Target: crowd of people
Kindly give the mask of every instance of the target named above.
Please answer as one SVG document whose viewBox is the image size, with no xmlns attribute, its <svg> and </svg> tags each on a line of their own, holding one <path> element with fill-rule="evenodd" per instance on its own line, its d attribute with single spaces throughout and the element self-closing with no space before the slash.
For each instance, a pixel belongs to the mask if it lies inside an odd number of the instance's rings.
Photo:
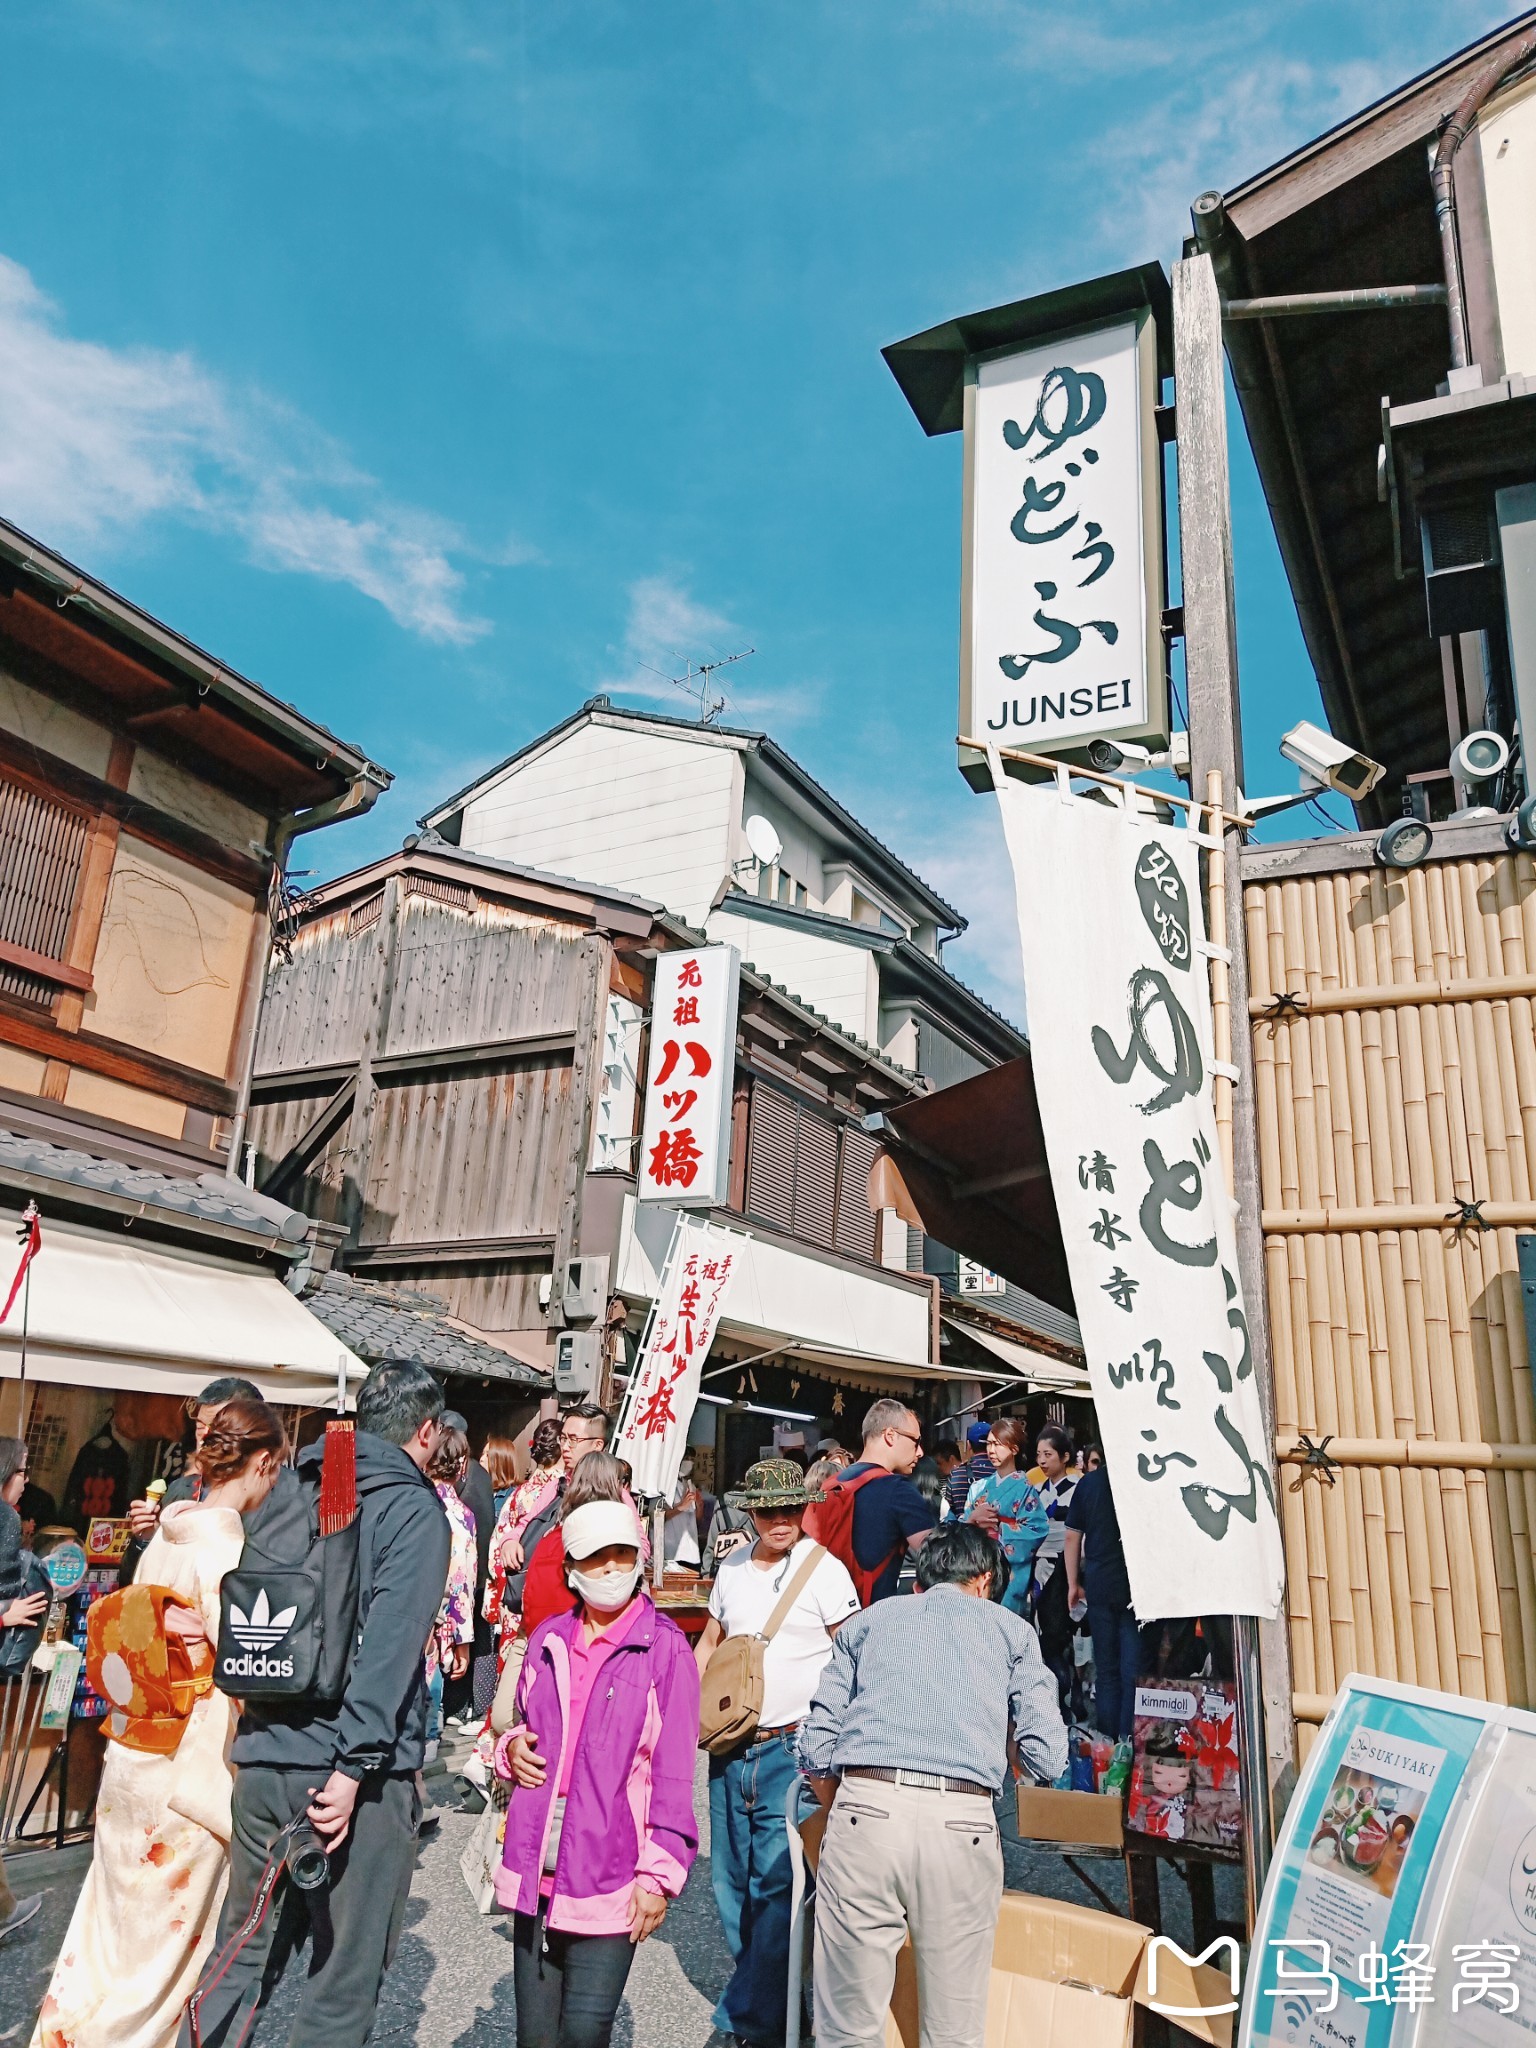
<svg viewBox="0 0 1536 2048">
<path fill-rule="evenodd" d="M 490 1800 L 494 1903 L 509 1917 L 518 2048 L 605 2048 L 638 1944 L 660 1929 L 696 1858 L 695 1760 L 707 1748 L 711 1885 L 733 1967 L 713 2019 L 729 2043 L 768 2048 L 783 2040 L 792 1997 L 790 1818 L 820 1838 L 812 1969 L 815 2036 L 822 2048 L 873 2048 L 883 2040 L 898 1947 L 917 1949 L 923 2043 L 980 2044 L 1002 1869 L 996 1802 L 1018 1777 L 1058 1783 L 1067 1765 L 1067 1723 L 1083 1711 L 1090 1641 L 1099 1728 L 1125 1734 L 1142 1655 L 1106 1471 L 1054 1424 L 1029 1437 L 1010 1416 L 939 1434 L 927 1456 L 919 1418 L 899 1400 L 874 1402 L 856 1456 L 829 1438 L 804 1459 L 765 1459 L 718 1502 L 685 1470 L 660 1522 L 667 1561 L 694 1566 L 709 1586 L 707 1625 L 692 1644 L 648 1591 L 650 1545 L 602 1409 L 582 1403 L 536 1425 L 524 1450 L 493 1436 L 473 1458 L 467 1428 L 423 1366 L 396 1361 L 375 1367 L 359 1392 L 355 1422 L 291 1456 L 280 1417 L 243 1381 L 215 1382 L 197 1402 L 188 1469 L 159 1502 L 136 1501 L 120 1589 L 92 1607 L 87 1672 L 110 1706 L 93 1859 L 45 1998 L 31 2048 L 235 2048 L 308 1938 L 292 2048 L 343 2048 L 367 2039 L 406 1904 L 425 1813 L 422 1774 L 448 1727 L 476 1737 L 465 1774 Z M 28 1595 L 17 1503 L 27 1482 L 25 1447 L 0 1439 L 0 1630 L 35 1625 L 46 1596 Z M 0 1872 L 0 1936 L 21 1923 Z"/>
</svg>

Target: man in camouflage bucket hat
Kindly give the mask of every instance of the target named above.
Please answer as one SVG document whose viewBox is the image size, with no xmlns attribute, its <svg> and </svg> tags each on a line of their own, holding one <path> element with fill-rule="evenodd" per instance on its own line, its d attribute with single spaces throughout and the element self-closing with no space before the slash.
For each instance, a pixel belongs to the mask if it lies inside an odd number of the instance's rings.
<svg viewBox="0 0 1536 2048">
<path fill-rule="evenodd" d="M 860 1606 L 851 1577 L 840 1561 L 823 1550 L 763 1653 L 763 1699 L 759 1727 L 742 1751 L 710 1761 L 711 1871 L 716 1903 L 736 1968 L 712 2016 L 720 2033 L 751 2048 L 782 2042 L 786 2031 L 791 1870 L 785 1820 L 787 1797 L 798 1776 L 794 1740 L 831 1653 L 833 1634 Z M 750 1466 L 741 1489 L 726 1496 L 730 1505 L 751 1514 L 756 1541 L 722 1561 L 710 1599 L 710 1619 L 696 1649 L 701 1673 L 718 1645 L 729 1636 L 761 1633 L 779 1600 L 819 1547 L 801 1531 L 804 1509 L 822 1496 L 807 1487 L 801 1468 L 787 1460 L 765 1460 Z"/>
<path fill-rule="evenodd" d="M 770 1459 L 756 1462 L 747 1470 L 742 1489 L 726 1494 L 729 1505 L 751 1512 L 795 1508 L 802 1509 L 824 1497 L 817 1491 L 808 1489 L 802 1468 L 791 1460 Z"/>
</svg>

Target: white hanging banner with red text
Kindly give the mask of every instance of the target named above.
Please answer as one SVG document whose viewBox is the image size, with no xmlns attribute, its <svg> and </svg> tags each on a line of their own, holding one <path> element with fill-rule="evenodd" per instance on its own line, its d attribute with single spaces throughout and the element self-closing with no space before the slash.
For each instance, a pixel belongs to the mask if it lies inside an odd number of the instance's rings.
<svg viewBox="0 0 1536 2048">
<path fill-rule="evenodd" d="M 704 1363 L 709 1354 L 742 1243 L 740 1236 L 680 1214 L 645 1347 L 637 1361 L 614 1454 L 631 1465 L 634 1494 L 672 1500 L 698 1396 Z"/>
<path fill-rule="evenodd" d="M 661 955 L 655 961 L 652 1015 L 637 1193 L 641 1202 L 663 1202 L 677 1208 L 721 1206 L 727 1202 L 740 957 L 732 946 L 712 946 Z"/>
</svg>

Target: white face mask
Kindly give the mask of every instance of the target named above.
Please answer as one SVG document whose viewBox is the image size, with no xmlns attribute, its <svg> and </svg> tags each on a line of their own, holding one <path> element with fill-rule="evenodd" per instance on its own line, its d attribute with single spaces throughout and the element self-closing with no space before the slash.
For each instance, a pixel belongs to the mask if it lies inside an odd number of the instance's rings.
<svg viewBox="0 0 1536 2048">
<path fill-rule="evenodd" d="M 641 1577 L 642 1566 L 639 1560 L 628 1572 L 616 1573 L 590 1574 L 573 1568 L 568 1575 L 571 1588 L 588 1607 L 599 1612 L 613 1612 L 623 1607 L 631 1597 Z"/>
</svg>

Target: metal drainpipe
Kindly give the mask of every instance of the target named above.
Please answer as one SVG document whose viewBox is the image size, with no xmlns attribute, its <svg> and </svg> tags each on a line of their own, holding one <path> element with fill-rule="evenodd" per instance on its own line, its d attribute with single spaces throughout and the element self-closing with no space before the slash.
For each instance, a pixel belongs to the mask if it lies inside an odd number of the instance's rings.
<svg viewBox="0 0 1536 2048">
<path fill-rule="evenodd" d="M 1454 191 L 1454 160 L 1479 111 L 1502 82 L 1536 52 L 1536 31 L 1529 31 L 1503 53 L 1472 83 L 1445 126 L 1436 152 L 1432 172 L 1432 186 L 1446 282 L 1451 362 L 1452 369 L 1467 367 L 1471 358 L 1457 230 Z"/>
<path fill-rule="evenodd" d="M 348 816 L 361 815 L 372 807 L 389 783 L 366 771 L 337 796 L 300 813 L 287 814 L 279 820 L 273 836 L 272 857 L 274 875 L 282 873 L 287 855 L 294 838 Z M 255 1055 L 267 984 L 264 961 L 231 1130 L 226 1172 L 229 1178 L 241 1179 L 241 1157 L 253 1083 Z"/>
</svg>

